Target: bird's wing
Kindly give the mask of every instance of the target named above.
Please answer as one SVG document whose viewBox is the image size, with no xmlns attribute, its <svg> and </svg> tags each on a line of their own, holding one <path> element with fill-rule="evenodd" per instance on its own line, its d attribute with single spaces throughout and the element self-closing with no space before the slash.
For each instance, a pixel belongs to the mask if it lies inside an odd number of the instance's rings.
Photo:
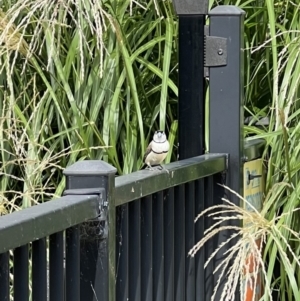
<svg viewBox="0 0 300 301">
<path fill-rule="evenodd" d="M 152 141 L 151 141 L 148 146 L 146 150 L 143 158 L 143 162 L 145 163 L 145 161 L 149 153 L 151 152 L 152 148 Z"/>
</svg>

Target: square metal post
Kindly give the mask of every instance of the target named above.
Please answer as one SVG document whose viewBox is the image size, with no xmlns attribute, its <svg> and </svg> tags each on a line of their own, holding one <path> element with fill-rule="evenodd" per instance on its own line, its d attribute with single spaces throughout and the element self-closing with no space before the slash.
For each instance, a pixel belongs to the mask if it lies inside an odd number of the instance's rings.
<svg viewBox="0 0 300 301">
<path fill-rule="evenodd" d="M 200 155 L 204 153 L 204 87 L 204 32 L 205 18 L 208 8 L 208 0 L 173 0 L 174 6 L 179 18 L 179 88 L 178 117 L 179 125 L 178 132 L 179 160 L 181 160 L 195 156 Z"/>
<path fill-rule="evenodd" d="M 244 15 L 244 11 L 234 6 L 218 6 L 209 12 L 210 20 L 210 36 L 222 37 L 227 39 L 227 65 L 219 67 L 210 68 L 210 138 L 209 149 L 210 153 L 230 153 L 228 169 L 229 173 L 226 183 L 232 189 L 241 194 L 243 193 L 243 162 L 244 142 L 243 135 L 244 113 L 243 105 L 244 101 L 244 77 L 243 38 L 244 32 L 243 27 Z M 218 55 L 222 55 L 224 49 L 218 49 Z M 239 204 L 238 198 L 234 203 Z"/>
<path fill-rule="evenodd" d="M 175 9 L 179 17 L 179 85 L 178 118 L 179 123 L 178 132 L 179 160 L 185 159 L 204 154 L 205 150 L 205 92 L 204 69 L 204 56 L 205 22 L 208 9 L 208 0 L 173 0 Z M 203 252 L 198 252 L 194 258 L 186 257 L 185 266 L 186 279 L 185 300 L 194 296 L 197 301 L 203 300 L 205 295 L 204 286 L 204 259 Z M 191 198 L 186 206 L 198 213 L 203 210 L 204 190 L 204 183 L 202 179 L 196 182 L 195 195 L 195 200 Z M 195 225 L 195 231 L 185 248 L 190 248 L 203 237 L 204 225 L 203 220 Z"/>
<path fill-rule="evenodd" d="M 89 221 L 81 228 L 80 253 L 80 300 L 91 301 L 99 300 L 108 301 L 115 301 L 115 256 L 115 222 L 115 201 L 114 197 L 115 177 L 116 169 L 104 161 L 90 160 L 80 161 L 67 168 L 64 172 L 67 178 L 66 184 L 67 194 L 99 194 L 99 220 L 93 221 Z M 102 193 L 104 188 L 106 194 L 101 196 L 100 190 Z"/>
<path fill-rule="evenodd" d="M 178 130 L 179 160 L 186 159 L 195 156 L 200 155 L 204 153 L 204 93 L 204 33 L 205 15 L 179 15 L 179 90 L 178 113 L 178 118 L 179 126 Z"/>
<path fill-rule="evenodd" d="M 210 68 L 210 132 L 209 151 L 212 153 L 229 153 L 228 164 L 228 171 L 222 184 L 226 185 L 241 195 L 243 194 L 243 167 L 244 145 L 243 133 L 244 115 L 243 105 L 244 99 L 244 80 L 243 40 L 244 32 L 243 27 L 244 15 L 244 11 L 234 6 L 218 6 L 209 12 L 210 22 L 210 36 L 214 36 L 227 39 L 227 50 L 223 49 L 216 49 L 217 55 L 221 56 L 227 53 L 227 65 Z M 239 198 L 220 187 L 215 187 L 215 194 L 214 205 L 222 202 L 221 197 L 225 197 L 231 200 L 235 204 L 239 207 L 241 202 Z M 223 255 L 227 250 L 236 243 L 236 240 L 223 247 L 215 259 L 215 268 L 227 255 Z M 227 231 L 227 233 L 221 233 L 215 243 L 215 247 L 218 246 L 232 235 L 232 231 Z M 220 299 L 222 288 L 222 284 L 217 293 L 216 300 Z M 214 274 L 214 288 L 217 281 L 219 274 Z M 239 295 L 237 291 L 235 300 L 239 300 Z M 240 226 L 238 222 L 229 222 L 230 223 Z M 211 296 L 207 296 L 206 300 L 210 300 Z"/>
</svg>

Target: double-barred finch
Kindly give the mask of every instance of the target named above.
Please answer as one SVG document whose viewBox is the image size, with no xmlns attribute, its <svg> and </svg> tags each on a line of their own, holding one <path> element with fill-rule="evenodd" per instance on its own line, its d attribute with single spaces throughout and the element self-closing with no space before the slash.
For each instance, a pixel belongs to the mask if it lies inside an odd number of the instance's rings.
<svg viewBox="0 0 300 301">
<path fill-rule="evenodd" d="M 165 134 L 164 131 L 159 130 L 154 133 L 153 139 L 148 146 L 145 153 L 143 160 L 144 162 L 151 171 L 152 167 L 152 166 L 159 165 L 160 167 L 160 165 L 166 157 L 169 150 L 169 143 Z"/>
</svg>

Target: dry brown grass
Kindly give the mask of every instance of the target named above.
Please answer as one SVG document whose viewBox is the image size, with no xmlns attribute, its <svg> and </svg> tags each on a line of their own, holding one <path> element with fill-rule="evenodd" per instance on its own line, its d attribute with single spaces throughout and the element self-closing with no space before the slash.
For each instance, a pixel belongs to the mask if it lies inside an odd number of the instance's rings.
<svg viewBox="0 0 300 301">
<path fill-rule="evenodd" d="M 222 292 L 220 301 L 231 301 L 235 300 L 235 293 L 238 289 L 240 293 L 240 300 L 246 300 L 246 294 L 245 283 L 254 290 L 262 276 L 262 282 L 264 286 L 264 300 L 273 300 L 272 293 L 273 288 L 268 275 L 267 264 L 264 257 L 263 249 L 266 243 L 274 242 L 281 256 L 281 260 L 291 269 L 295 264 L 300 268 L 300 263 L 287 238 L 287 234 L 283 231 L 288 231 L 295 239 L 300 240 L 299 234 L 280 222 L 282 216 L 292 215 L 296 210 L 279 215 L 271 220 L 268 220 L 262 213 L 257 211 L 247 200 L 229 188 L 224 186 L 231 193 L 237 196 L 241 200 L 241 204 L 246 203 L 251 208 L 251 212 L 244 209 L 243 206 L 238 206 L 227 199 L 223 198 L 224 203 L 221 205 L 213 206 L 203 211 L 195 218 L 196 223 L 200 217 L 207 216 L 212 218 L 215 222 L 210 228 L 206 229 L 204 236 L 189 252 L 189 256 L 194 256 L 205 244 L 209 240 L 223 231 L 231 231 L 232 235 L 227 240 L 220 244 L 216 250 L 212 253 L 205 264 L 205 268 L 215 258 L 216 254 L 221 252 L 225 259 L 215 267 L 214 273 L 219 272 L 219 277 L 211 301 L 216 300 L 216 293 L 220 287 L 221 280 L 225 278 L 225 284 L 222 288 Z M 222 225 L 230 220 L 238 221 L 241 226 Z M 223 251 L 223 247 L 230 244 L 233 239 L 237 239 L 237 243 Z M 252 300 L 253 301 L 257 298 L 254 293 Z"/>
</svg>

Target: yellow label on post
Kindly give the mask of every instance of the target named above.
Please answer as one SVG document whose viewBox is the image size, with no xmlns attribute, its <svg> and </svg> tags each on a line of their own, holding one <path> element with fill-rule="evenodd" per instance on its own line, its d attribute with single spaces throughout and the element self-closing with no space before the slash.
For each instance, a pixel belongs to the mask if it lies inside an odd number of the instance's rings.
<svg viewBox="0 0 300 301">
<path fill-rule="evenodd" d="M 244 208 L 248 211 L 252 212 L 256 210 L 261 211 L 262 207 L 264 186 L 263 165 L 263 160 L 261 159 L 251 161 L 244 163 L 244 197 L 248 203 L 244 202 Z M 262 271 L 260 267 L 259 270 L 256 281 L 254 280 L 255 276 L 254 274 L 252 279 L 249 283 L 245 283 L 246 292 L 244 301 L 258 301 L 261 297 L 263 292 Z M 254 259 L 253 254 L 250 254 L 247 259 L 245 265 L 249 266 L 249 272 L 252 273 L 256 270 L 255 265 L 256 260 Z M 261 241 L 259 238 L 256 242 L 258 248 L 262 247 L 261 246 Z"/>
<path fill-rule="evenodd" d="M 263 160 L 261 159 L 251 161 L 244 163 L 244 198 L 247 200 L 248 204 L 245 201 L 244 208 L 248 211 L 254 211 L 254 207 L 258 211 L 262 210 L 263 192 L 264 188 L 263 165 Z"/>
</svg>

